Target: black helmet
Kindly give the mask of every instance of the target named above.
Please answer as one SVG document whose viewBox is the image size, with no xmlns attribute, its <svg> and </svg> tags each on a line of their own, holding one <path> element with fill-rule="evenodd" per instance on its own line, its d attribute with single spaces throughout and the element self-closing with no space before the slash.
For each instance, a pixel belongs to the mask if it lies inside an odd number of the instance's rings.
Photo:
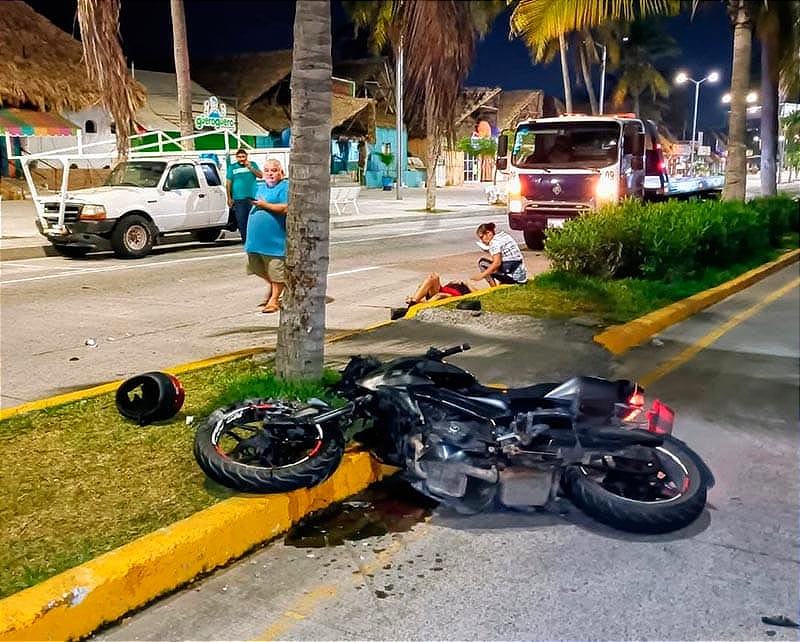
<svg viewBox="0 0 800 642">
<path fill-rule="evenodd" d="M 179 411 L 183 404 L 185 396 L 184 388 L 176 377 L 168 373 L 153 371 L 132 377 L 123 382 L 117 390 L 116 395 L 116 405 L 119 412 L 125 417 L 136 421 L 141 426 L 152 422 L 171 418 Z"/>
</svg>

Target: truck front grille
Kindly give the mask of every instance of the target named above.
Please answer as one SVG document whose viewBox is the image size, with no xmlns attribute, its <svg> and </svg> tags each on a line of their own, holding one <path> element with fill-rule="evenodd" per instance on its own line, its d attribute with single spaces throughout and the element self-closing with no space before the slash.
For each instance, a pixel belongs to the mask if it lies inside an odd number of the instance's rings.
<svg viewBox="0 0 800 642">
<path fill-rule="evenodd" d="M 59 202 L 46 202 L 44 205 L 44 217 L 49 224 L 55 224 L 58 222 Z M 64 223 L 72 223 L 77 222 L 81 206 L 73 203 L 67 203 L 65 207 Z"/>
</svg>

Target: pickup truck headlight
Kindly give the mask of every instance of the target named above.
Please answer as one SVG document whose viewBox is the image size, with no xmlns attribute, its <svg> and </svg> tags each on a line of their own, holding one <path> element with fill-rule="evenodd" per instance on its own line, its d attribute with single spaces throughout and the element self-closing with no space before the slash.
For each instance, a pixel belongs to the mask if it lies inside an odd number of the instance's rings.
<svg viewBox="0 0 800 642">
<path fill-rule="evenodd" d="M 79 220 L 102 220 L 106 219 L 106 211 L 104 205 L 86 204 L 81 207 L 79 216 Z"/>
</svg>

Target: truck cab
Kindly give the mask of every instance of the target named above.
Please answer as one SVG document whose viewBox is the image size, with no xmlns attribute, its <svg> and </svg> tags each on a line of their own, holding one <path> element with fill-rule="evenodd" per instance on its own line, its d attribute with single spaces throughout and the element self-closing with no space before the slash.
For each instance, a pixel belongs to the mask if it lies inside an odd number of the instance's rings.
<svg viewBox="0 0 800 642">
<path fill-rule="evenodd" d="M 511 135 L 501 135 L 498 141 L 497 169 L 510 171 L 507 192 L 507 210 L 511 229 L 523 231 L 525 241 L 530 249 L 542 249 L 546 230 L 553 227 L 562 227 L 565 221 L 609 203 L 616 203 L 625 198 L 645 198 L 645 123 L 631 114 L 612 116 L 563 116 L 522 121 Z"/>
</svg>

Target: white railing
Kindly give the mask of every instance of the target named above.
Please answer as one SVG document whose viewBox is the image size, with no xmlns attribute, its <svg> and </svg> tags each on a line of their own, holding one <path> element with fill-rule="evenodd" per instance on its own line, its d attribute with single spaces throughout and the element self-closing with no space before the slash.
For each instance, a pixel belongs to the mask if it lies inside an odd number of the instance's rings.
<svg viewBox="0 0 800 642">
<path fill-rule="evenodd" d="M 128 136 L 128 160 L 164 157 L 174 158 L 179 157 L 198 158 L 202 155 L 215 154 L 223 165 L 220 169 L 225 173 L 228 164 L 234 162 L 232 156 L 239 147 L 247 150 L 249 158 L 261 167 L 268 158 L 280 160 L 284 169 L 288 168 L 290 148 L 255 148 L 236 133 L 226 130 L 211 130 L 187 136 L 175 137 L 161 130 Z M 61 184 L 58 195 L 51 195 L 51 199 L 59 201 L 58 223 L 63 227 L 69 180 L 70 165 L 78 161 L 92 159 L 110 159 L 114 161 L 118 159 L 115 139 L 102 140 L 84 144 L 80 130 L 76 133 L 78 145 L 31 154 L 14 155 L 11 143 L 11 137 L 7 132 L 5 137 L 9 160 L 20 161 L 25 178 L 40 221 L 45 225 L 43 197 L 39 193 L 32 176 L 30 165 L 33 162 L 43 162 L 52 166 L 52 162 L 60 164 L 62 171 Z M 223 134 L 224 147 L 220 149 L 184 150 L 182 144 L 189 140 L 196 140 L 206 136 Z M 131 144 L 138 139 L 156 134 L 156 142 Z M 175 150 L 164 150 L 165 145 L 176 145 L 181 149 Z M 106 151 L 94 152 L 89 150 L 105 145 Z M 113 151 L 108 150 L 109 143 L 114 143 Z"/>
</svg>

